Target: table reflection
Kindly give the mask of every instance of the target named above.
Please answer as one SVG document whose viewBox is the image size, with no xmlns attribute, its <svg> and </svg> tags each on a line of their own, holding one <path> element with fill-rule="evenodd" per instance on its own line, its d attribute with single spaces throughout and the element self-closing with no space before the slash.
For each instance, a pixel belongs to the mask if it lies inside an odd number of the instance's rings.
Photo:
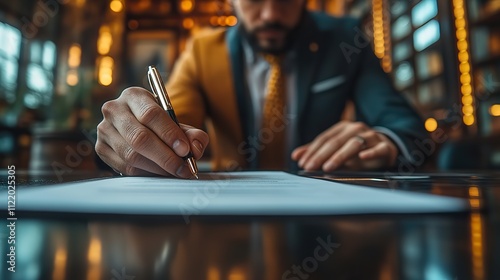
<svg viewBox="0 0 500 280">
<path fill-rule="evenodd" d="M 500 219 L 499 212 L 500 190 L 498 180 L 484 177 L 462 176 L 452 179 L 446 177 L 436 178 L 421 176 L 414 180 L 339 180 L 345 183 L 369 185 L 375 187 L 430 193 L 464 198 L 469 201 L 471 212 L 461 214 L 316 216 L 312 217 L 212 217 L 194 216 L 188 225 L 179 217 L 103 216 L 40 215 L 35 214 L 20 216 L 17 222 L 16 273 L 7 272 L 8 256 L 4 253 L 0 259 L 1 279 L 118 279 L 205 279 L 209 280 L 264 279 L 411 279 L 441 280 L 468 279 L 500 279 L 500 259 L 496 255 L 500 248 Z M 5 253 L 8 249 L 8 242 L 1 242 L 0 249 Z M 8 227 L 2 227 L 0 234 L 5 238 L 8 233 Z M 342 177 L 326 178 L 337 180 Z"/>
<path fill-rule="evenodd" d="M 141 221 L 98 220 L 60 221 L 19 219 L 17 263 L 18 271 L 14 274 L 7 275 L 3 266 L 4 279 L 135 279 L 234 279 L 323 279 L 332 276 L 338 279 L 487 279 L 484 249 L 488 239 L 480 213 L 473 213 L 469 215 L 470 225 L 462 223 L 462 215 L 418 216 L 372 217 L 343 217 L 333 218 L 328 221 L 318 218 L 298 218 L 283 220 L 267 219 L 218 222 L 205 219 L 194 219 L 189 225 L 168 221 L 155 220 Z"/>
</svg>

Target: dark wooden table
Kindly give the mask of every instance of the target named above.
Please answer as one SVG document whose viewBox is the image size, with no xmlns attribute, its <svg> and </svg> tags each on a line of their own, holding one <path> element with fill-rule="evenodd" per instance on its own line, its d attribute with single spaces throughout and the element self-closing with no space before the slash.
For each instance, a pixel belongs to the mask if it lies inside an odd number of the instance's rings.
<svg viewBox="0 0 500 280">
<path fill-rule="evenodd" d="M 410 215 L 368 215 L 273 217 L 193 217 L 188 225 L 181 217 L 101 216 L 33 214 L 18 213 L 16 232 L 16 273 L 8 272 L 8 227 L 1 226 L 0 259 L 1 279 L 106 279 L 204 279 L 208 280 L 279 279 L 408 279 L 423 280 L 500 279 L 500 175 L 492 173 L 460 173 L 450 174 L 414 174 L 422 177 L 389 177 L 382 173 L 338 173 L 329 175 L 309 174 L 348 183 L 363 184 L 379 188 L 389 188 L 467 198 L 473 210 L 469 213 Z M 73 172 L 58 179 L 53 172 L 25 172 L 17 171 L 18 189 L 46 184 L 93 178 L 113 176 L 109 173 Z M 0 180 L 3 192 L 6 188 L 6 172 Z M 1 218 L 8 224 L 4 212 Z"/>
</svg>

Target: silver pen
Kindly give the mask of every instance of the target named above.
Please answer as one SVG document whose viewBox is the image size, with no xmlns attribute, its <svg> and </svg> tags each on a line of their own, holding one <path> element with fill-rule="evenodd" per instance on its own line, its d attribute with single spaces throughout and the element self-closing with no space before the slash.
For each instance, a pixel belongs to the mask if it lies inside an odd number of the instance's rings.
<svg viewBox="0 0 500 280">
<path fill-rule="evenodd" d="M 174 109 L 170 101 L 167 91 L 165 87 L 162 79 L 158 71 L 155 66 L 149 66 L 148 71 L 148 78 L 152 92 L 156 100 L 160 105 L 169 115 L 174 122 L 179 125 L 178 121 L 175 114 Z M 187 162 L 191 173 L 198 179 L 198 170 L 196 162 L 193 155 L 191 151 L 183 158 Z"/>
</svg>

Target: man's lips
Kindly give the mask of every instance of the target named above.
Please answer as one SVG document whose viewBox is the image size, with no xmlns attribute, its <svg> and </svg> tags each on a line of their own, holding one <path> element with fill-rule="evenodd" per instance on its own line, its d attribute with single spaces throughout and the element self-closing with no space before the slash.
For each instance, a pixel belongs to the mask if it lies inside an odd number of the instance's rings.
<svg viewBox="0 0 500 280">
<path fill-rule="evenodd" d="M 261 30 L 256 32 L 258 36 L 263 37 L 273 37 L 282 36 L 285 32 L 284 30 L 274 29 L 264 29 L 266 30 Z"/>
</svg>

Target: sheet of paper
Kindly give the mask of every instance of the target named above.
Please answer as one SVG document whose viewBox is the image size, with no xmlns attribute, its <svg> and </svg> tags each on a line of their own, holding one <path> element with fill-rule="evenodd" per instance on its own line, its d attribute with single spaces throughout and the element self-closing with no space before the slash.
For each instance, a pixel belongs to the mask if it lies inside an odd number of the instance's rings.
<svg viewBox="0 0 500 280">
<path fill-rule="evenodd" d="M 465 200 L 461 199 L 395 190 L 390 190 L 351 185 L 297 176 L 282 172 L 233 172 L 231 173 L 206 173 L 200 175 L 200 180 L 189 180 L 154 177 L 120 177 L 22 189 L 18 190 L 16 210 L 54 212 L 164 215 L 289 215 L 350 214 L 400 213 L 452 212 L 468 210 Z M 5 202 L 7 194 L 3 192 L 0 197 Z"/>
</svg>

